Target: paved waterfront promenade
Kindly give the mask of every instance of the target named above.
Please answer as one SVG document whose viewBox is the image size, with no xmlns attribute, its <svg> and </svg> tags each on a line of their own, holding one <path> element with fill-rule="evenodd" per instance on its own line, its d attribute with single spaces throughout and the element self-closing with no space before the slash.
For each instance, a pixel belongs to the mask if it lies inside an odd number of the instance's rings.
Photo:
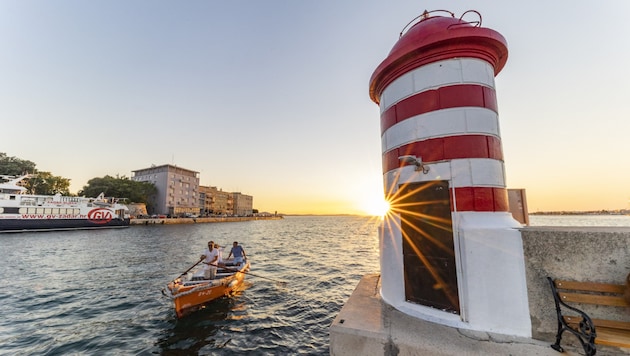
<svg viewBox="0 0 630 356">
<path fill-rule="evenodd" d="M 183 224 L 206 223 L 235 222 L 258 220 L 279 220 L 284 218 L 281 216 L 263 216 L 241 217 L 231 217 L 211 217 L 189 218 L 160 218 L 138 219 L 131 219 L 130 225 L 143 225 L 166 224 Z"/>
</svg>

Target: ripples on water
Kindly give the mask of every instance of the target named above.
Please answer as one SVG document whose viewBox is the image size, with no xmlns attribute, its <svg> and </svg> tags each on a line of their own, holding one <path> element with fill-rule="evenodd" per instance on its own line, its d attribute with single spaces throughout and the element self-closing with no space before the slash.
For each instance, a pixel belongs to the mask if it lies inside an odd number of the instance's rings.
<svg viewBox="0 0 630 356">
<path fill-rule="evenodd" d="M 133 354 L 137 355 L 228 354 L 317 355 L 328 354 L 329 326 L 363 275 L 378 272 L 378 250 L 377 221 L 358 217 L 288 217 L 283 220 L 208 224 L 140 226 L 117 230 L 0 234 L 0 277 L 4 284 L 0 291 L 0 355 L 50 354 Z M 168 281 L 176 277 L 194 263 L 210 239 L 225 246 L 238 239 L 252 260 L 252 274 L 246 278 L 245 290 L 232 298 L 215 301 L 202 310 L 180 320 L 176 320 L 170 300 L 162 296 L 160 291 Z M 630 226 L 630 216 L 531 216 L 531 225 Z M 262 277 L 289 282 L 285 288 Z"/>
<path fill-rule="evenodd" d="M 6 284 L 0 290 L 0 354 L 12 355 L 25 354 L 158 354 L 171 355 L 194 354 L 327 354 L 329 344 L 328 327 L 364 274 L 378 272 L 378 222 L 363 217 L 288 217 L 283 220 L 184 225 L 139 226 L 116 230 L 0 234 L 0 277 Z M 159 292 L 168 281 L 176 277 L 193 264 L 211 239 L 223 246 L 230 246 L 235 239 L 243 245 L 252 262 L 252 275 L 247 276 L 244 290 L 232 298 L 224 298 L 209 304 L 206 308 L 177 321 L 170 300 Z M 289 282 L 285 287 L 262 277 Z"/>
</svg>

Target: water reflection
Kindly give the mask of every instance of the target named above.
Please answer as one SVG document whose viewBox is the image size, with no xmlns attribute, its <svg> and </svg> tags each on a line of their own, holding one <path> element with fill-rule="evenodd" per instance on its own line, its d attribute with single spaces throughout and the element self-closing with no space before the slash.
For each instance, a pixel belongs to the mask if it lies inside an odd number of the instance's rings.
<svg viewBox="0 0 630 356">
<path fill-rule="evenodd" d="M 178 320 L 174 315 L 169 320 L 172 328 L 165 337 L 159 339 L 158 344 L 162 354 L 166 355 L 173 354 L 181 355 L 183 351 L 188 354 L 197 354 L 206 347 L 221 348 L 230 341 L 217 338 L 217 334 L 220 329 L 227 327 L 225 321 L 231 318 L 229 317 L 231 310 L 242 310 L 243 306 L 240 300 L 240 291 L 231 298 L 220 298 L 204 305 L 196 311 Z"/>
</svg>

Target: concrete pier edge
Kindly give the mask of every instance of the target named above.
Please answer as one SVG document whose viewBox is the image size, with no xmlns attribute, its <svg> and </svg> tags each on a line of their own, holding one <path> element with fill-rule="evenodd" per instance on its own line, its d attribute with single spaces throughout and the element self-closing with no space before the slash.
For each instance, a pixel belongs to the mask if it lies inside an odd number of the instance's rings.
<svg viewBox="0 0 630 356">
<path fill-rule="evenodd" d="M 363 277 L 350 297 L 330 326 L 330 356 L 351 355 L 373 356 L 382 355 L 498 355 L 527 356 L 546 355 L 550 356 L 569 355 L 584 355 L 583 349 L 563 345 L 565 352 L 561 354 L 550 348 L 552 341 L 548 341 L 454 328 L 418 319 L 405 314 L 386 304 L 380 297 L 380 274 L 370 274 Z M 598 350 L 598 355 L 621 355 L 627 353 L 602 350 Z"/>
</svg>

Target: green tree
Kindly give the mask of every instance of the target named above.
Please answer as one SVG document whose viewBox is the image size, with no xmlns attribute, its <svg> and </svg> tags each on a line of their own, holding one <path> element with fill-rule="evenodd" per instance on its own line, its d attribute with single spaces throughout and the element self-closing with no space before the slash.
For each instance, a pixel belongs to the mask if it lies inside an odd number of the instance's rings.
<svg viewBox="0 0 630 356">
<path fill-rule="evenodd" d="M 25 181 L 25 186 L 30 194 L 53 195 L 58 193 L 64 195 L 70 195 L 69 189 L 70 183 L 70 179 L 57 176 L 53 176 L 50 172 L 37 172 L 36 176 L 32 177 Z"/>
<path fill-rule="evenodd" d="M 64 178 L 59 176 L 55 176 L 49 172 L 41 172 L 36 169 L 36 164 L 31 161 L 22 159 L 15 157 L 10 157 L 5 153 L 0 152 L 0 174 L 6 175 L 19 176 L 28 173 L 35 174 L 28 179 L 23 181 L 24 186 L 29 194 L 52 195 L 59 193 L 63 195 L 70 195 L 69 191 L 70 179 Z"/>
<path fill-rule="evenodd" d="M 114 177 L 107 175 L 105 177 L 99 178 L 93 178 L 88 181 L 86 186 L 78 192 L 79 196 L 96 197 L 101 193 L 108 197 L 126 198 L 131 203 L 145 203 L 149 207 L 153 197 L 157 192 L 155 185 L 149 182 L 140 182 L 134 181 L 126 177 Z"/>
<path fill-rule="evenodd" d="M 34 162 L 20 159 L 16 157 L 9 157 L 6 153 L 0 152 L 0 174 L 7 175 L 12 175 L 16 176 L 21 175 L 28 173 L 36 173 L 36 165 Z"/>
</svg>

